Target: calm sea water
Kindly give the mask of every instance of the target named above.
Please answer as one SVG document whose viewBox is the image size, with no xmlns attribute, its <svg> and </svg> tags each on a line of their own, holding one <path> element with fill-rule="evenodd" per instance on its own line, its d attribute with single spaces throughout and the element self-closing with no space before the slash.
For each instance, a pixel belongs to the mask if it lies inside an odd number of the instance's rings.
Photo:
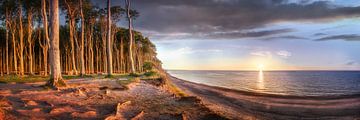
<svg viewBox="0 0 360 120">
<path fill-rule="evenodd" d="M 264 93 L 285 95 L 308 96 L 320 96 L 339 95 L 343 95 L 360 94 L 360 72 L 352 71 L 266 71 L 262 72 L 238 71 L 167 71 L 172 75 L 178 78 L 189 81 L 208 85 L 212 86 L 216 86 L 239 90 Z"/>
</svg>

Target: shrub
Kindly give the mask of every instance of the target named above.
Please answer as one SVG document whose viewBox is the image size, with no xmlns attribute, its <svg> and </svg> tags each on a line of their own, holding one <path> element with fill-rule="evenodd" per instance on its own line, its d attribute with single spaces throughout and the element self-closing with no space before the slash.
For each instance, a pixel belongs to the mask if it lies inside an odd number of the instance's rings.
<svg viewBox="0 0 360 120">
<path fill-rule="evenodd" d="M 150 62 L 145 62 L 142 67 L 144 67 L 142 68 L 146 71 L 151 71 L 153 68 L 153 64 Z"/>
<path fill-rule="evenodd" d="M 147 77 L 149 77 L 157 75 L 157 72 L 153 71 L 148 71 L 150 72 L 146 72 L 143 74 Z"/>
</svg>

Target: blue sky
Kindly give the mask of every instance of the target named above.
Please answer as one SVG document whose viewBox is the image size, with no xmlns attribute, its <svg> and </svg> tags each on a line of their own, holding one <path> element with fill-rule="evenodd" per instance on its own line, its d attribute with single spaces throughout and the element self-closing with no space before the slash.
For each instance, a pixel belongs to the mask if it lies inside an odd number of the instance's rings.
<svg viewBox="0 0 360 120">
<path fill-rule="evenodd" d="M 140 12 L 140 17 L 135 20 L 135 29 L 142 32 L 147 36 L 156 44 L 158 51 L 158 57 L 163 63 L 164 68 L 169 69 L 204 70 L 256 70 L 260 64 L 263 64 L 267 70 L 360 70 L 360 0 L 208 0 L 204 1 L 196 0 L 136 0 L 131 6 Z M 121 1 L 113 0 L 113 5 L 121 5 Z"/>
<path fill-rule="evenodd" d="M 257 70 L 257 64 L 266 64 L 266 69 L 273 70 L 360 70 L 360 41 L 346 41 L 341 39 L 337 39 L 324 41 L 314 41 L 322 37 L 314 34 L 334 35 L 351 34 L 359 34 L 360 30 L 360 18 L 347 18 L 328 21 L 286 21 L 268 24 L 264 27 L 255 28 L 252 30 L 257 30 L 290 29 L 294 29 L 294 31 L 280 35 L 283 36 L 301 36 L 302 38 L 297 39 L 275 38 L 268 40 L 270 38 L 255 38 L 221 39 L 203 39 L 196 38 L 176 39 L 154 40 L 157 46 L 159 55 L 157 56 L 163 61 L 165 69 L 171 69 L 210 70 Z M 333 4 L 348 6 L 356 6 L 360 4 L 360 1 L 354 0 L 335 0 Z M 254 64 L 255 59 L 261 59 Z"/>
</svg>

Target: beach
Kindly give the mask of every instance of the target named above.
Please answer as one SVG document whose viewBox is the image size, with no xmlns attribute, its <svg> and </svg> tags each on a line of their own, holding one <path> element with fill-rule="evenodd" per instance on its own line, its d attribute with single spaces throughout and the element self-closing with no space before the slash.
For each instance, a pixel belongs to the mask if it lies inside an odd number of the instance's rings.
<svg viewBox="0 0 360 120">
<path fill-rule="evenodd" d="M 211 109 L 233 119 L 306 119 L 334 119 L 349 120 L 360 119 L 360 95 L 338 96 L 309 97 L 299 96 L 286 96 L 266 94 L 248 92 L 204 85 L 186 81 L 175 77 L 170 77 L 173 83 L 188 94 L 200 97 L 204 104 Z"/>
<path fill-rule="evenodd" d="M 224 119 L 245 120 L 251 120 L 258 119 L 263 120 L 314 119 L 323 119 L 353 120 L 360 119 L 360 95 L 338 96 L 307 97 L 301 96 L 284 96 L 249 92 L 211 86 L 190 82 L 174 77 L 170 77 L 170 82 L 181 90 L 186 95 L 182 96 L 177 96 L 172 92 L 156 83 L 158 81 L 150 80 L 143 80 L 135 81 L 125 85 L 119 83 L 119 81 L 126 81 L 126 79 L 104 79 L 86 78 L 67 80 L 69 87 L 57 90 L 46 90 L 40 86 L 45 82 L 27 83 L 16 83 L 0 84 L 0 118 L 5 119 L 80 119 L 110 120 L 117 119 L 150 120 L 207 120 L 211 119 L 218 120 Z"/>
</svg>

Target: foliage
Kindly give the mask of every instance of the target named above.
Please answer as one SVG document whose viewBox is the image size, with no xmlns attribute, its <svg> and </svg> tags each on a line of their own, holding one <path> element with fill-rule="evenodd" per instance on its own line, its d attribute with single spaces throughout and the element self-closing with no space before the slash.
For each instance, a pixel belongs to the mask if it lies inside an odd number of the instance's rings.
<svg viewBox="0 0 360 120">
<path fill-rule="evenodd" d="M 157 72 L 153 71 L 147 71 L 149 72 L 145 72 L 144 74 L 146 77 L 150 77 L 158 75 L 157 74 Z"/>
<path fill-rule="evenodd" d="M 151 71 L 153 68 L 153 64 L 150 62 L 145 62 L 143 65 L 143 69 L 146 71 Z"/>
</svg>

